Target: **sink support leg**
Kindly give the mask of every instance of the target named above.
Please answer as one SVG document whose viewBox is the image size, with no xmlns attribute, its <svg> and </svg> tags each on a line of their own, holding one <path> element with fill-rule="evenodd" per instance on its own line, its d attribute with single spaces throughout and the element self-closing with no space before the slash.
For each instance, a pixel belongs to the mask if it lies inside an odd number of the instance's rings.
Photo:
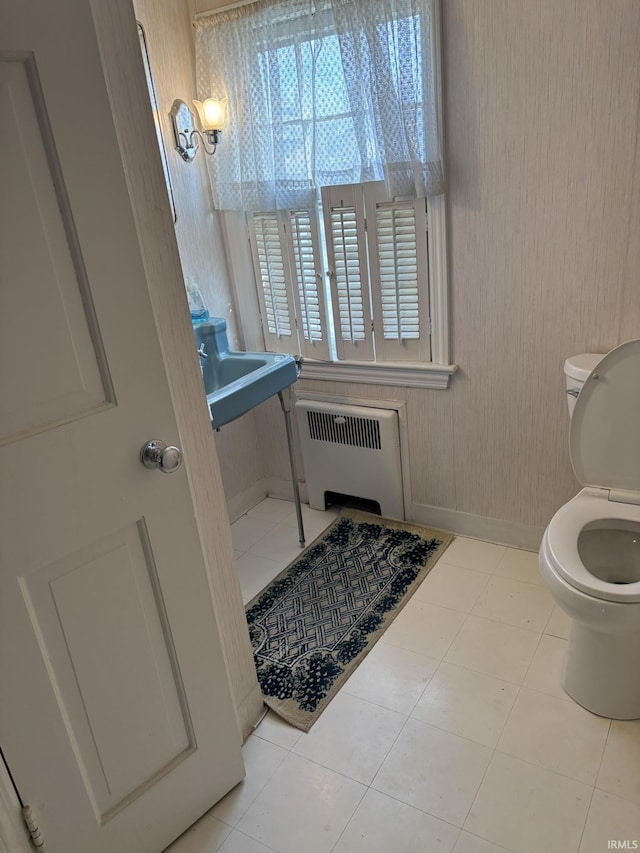
<svg viewBox="0 0 640 853">
<path fill-rule="evenodd" d="M 292 395 L 290 386 L 283 391 L 279 391 L 278 395 L 284 418 L 288 448 L 292 483 L 297 520 L 300 546 L 304 548 L 305 540 L 297 472 L 296 466 L 291 423 Z"/>
</svg>

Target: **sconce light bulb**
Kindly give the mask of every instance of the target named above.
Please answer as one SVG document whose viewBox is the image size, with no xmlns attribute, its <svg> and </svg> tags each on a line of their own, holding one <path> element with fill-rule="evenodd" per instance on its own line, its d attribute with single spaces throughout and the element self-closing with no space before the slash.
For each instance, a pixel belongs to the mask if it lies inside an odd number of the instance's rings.
<svg viewBox="0 0 640 853">
<path fill-rule="evenodd" d="M 202 127 L 206 131 L 220 130 L 223 126 L 225 117 L 227 101 L 226 99 L 220 99 L 209 98 L 202 102 L 195 100 L 193 102 L 198 111 Z"/>
</svg>

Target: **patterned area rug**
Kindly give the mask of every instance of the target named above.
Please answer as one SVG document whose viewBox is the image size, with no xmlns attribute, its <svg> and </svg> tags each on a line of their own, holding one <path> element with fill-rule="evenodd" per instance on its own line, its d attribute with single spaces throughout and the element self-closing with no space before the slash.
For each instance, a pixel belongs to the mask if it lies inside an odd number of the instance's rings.
<svg viewBox="0 0 640 853">
<path fill-rule="evenodd" d="M 443 531 L 415 526 L 345 509 L 342 515 L 264 590 L 247 605 L 246 611 L 257 674 L 265 703 L 296 728 L 308 731 L 349 675 L 362 661 L 453 539 L 452 535 Z"/>
</svg>

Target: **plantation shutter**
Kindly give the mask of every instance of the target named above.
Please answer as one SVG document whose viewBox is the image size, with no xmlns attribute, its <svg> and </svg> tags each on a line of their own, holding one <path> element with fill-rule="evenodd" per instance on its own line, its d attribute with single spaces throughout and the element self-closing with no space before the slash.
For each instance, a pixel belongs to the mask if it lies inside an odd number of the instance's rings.
<svg viewBox="0 0 640 853">
<path fill-rule="evenodd" d="M 321 360 L 329 360 L 329 350 L 326 323 L 326 311 L 322 280 L 316 213 L 308 210 L 290 211 L 287 215 L 288 220 L 286 229 L 289 249 L 288 255 L 290 259 L 300 350 L 304 356 Z"/>
<path fill-rule="evenodd" d="M 386 193 L 384 183 L 365 184 L 364 193 L 368 224 L 367 229 L 373 310 L 376 359 L 380 361 L 431 361 L 429 323 L 427 235 L 426 199 L 390 199 Z"/>
<path fill-rule="evenodd" d="M 249 216 L 249 234 L 266 346 L 268 350 L 299 354 L 321 360 L 329 360 L 329 349 L 326 325 L 326 310 L 322 282 L 316 213 L 309 210 L 295 210 Z"/>
<path fill-rule="evenodd" d="M 288 260 L 285 250 L 284 222 L 275 212 L 266 214 L 256 214 L 249 217 L 249 235 L 263 326 L 263 333 L 267 350 L 296 354 L 299 350 L 295 326 L 291 281 Z"/>
<path fill-rule="evenodd" d="M 426 199 L 388 197 L 383 181 L 361 185 L 342 185 L 322 188 L 322 202 L 333 318 L 335 351 L 339 360 L 390 362 L 430 362 L 431 354 Z M 251 215 L 250 235 L 266 348 L 321 360 L 329 360 L 328 329 L 318 233 L 318 218 L 315 210 L 303 209 Z"/>
<path fill-rule="evenodd" d="M 362 190 L 360 185 L 339 185 L 322 188 L 322 200 L 329 269 L 337 354 L 339 359 L 369 361 L 374 358 L 367 258 L 365 224 Z"/>
</svg>

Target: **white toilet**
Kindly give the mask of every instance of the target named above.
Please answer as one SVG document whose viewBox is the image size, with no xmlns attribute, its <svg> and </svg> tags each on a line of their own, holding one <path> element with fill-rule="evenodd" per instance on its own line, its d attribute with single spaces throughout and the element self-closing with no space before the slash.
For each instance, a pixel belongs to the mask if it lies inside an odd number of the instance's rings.
<svg viewBox="0 0 640 853">
<path fill-rule="evenodd" d="M 541 575 L 558 605 L 572 619 L 562 687 L 578 703 L 593 713 L 617 719 L 640 719 L 640 339 L 619 346 L 606 355 L 584 354 L 567 360 L 565 364 L 570 415 L 570 454 L 574 473 L 585 488 L 554 515 L 543 536 L 539 557 Z"/>
</svg>

